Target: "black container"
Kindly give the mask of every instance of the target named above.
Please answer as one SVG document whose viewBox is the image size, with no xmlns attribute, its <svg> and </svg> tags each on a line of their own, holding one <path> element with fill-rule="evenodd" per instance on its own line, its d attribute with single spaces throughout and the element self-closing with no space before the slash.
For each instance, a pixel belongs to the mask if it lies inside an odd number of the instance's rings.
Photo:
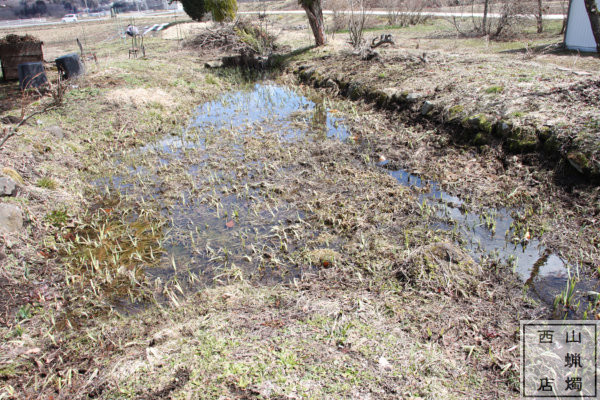
<svg viewBox="0 0 600 400">
<path fill-rule="evenodd" d="M 22 90 L 31 88 L 35 88 L 39 87 L 48 83 L 47 79 L 42 62 L 30 62 L 26 63 L 18 64 L 18 73 L 20 88 Z"/>
<path fill-rule="evenodd" d="M 60 57 L 55 60 L 58 70 L 61 75 L 62 79 L 69 79 L 80 75 L 84 73 L 83 65 L 80 60 L 78 53 L 71 53 Z"/>
<path fill-rule="evenodd" d="M 19 41 L 6 43 L 6 38 L 3 43 L 0 43 L 0 58 L 2 65 L 2 71 L 4 80 L 15 80 L 19 79 L 18 66 L 20 64 L 31 62 L 39 62 L 43 61 L 42 41 Z"/>
</svg>

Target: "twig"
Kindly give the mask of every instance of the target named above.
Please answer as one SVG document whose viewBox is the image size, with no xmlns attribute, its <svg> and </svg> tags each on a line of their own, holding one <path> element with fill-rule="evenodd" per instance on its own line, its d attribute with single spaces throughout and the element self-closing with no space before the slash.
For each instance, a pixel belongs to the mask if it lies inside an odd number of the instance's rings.
<svg viewBox="0 0 600 400">
<path fill-rule="evenodd" d="M 35 112 L 23 118 L 18 124 L 11 128 L 4 138 L 0 141 L 0 148 L 2 148 L 6 141 L 11 137 L 17 135 L 18 131 L 19 126 L 20 127 L 27 122 L 30 118 L 48 111 L 56 107 L 56 106 L 52 104 L 47 106 L 42 109 Z"/>
</svg>

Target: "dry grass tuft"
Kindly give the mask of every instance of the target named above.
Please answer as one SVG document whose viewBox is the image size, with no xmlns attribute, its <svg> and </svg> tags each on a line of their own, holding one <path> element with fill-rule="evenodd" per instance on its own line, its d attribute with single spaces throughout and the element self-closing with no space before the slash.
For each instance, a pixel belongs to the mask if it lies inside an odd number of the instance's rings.
<svg viewBox="0 0 600 400">
<path fill-rule="evenodd" d="M 21 176 L 17 171 L 9 167 L 5 167 L 2 169 L 2 173 L 7 176 L 11 178 L 16 182 L 22 185 L 26 184 L 24 180 Z"/>
<path fill-rule="evenodd" d="M 132 105 L 136 107 L 141 107 L 153 104 L 157 104 L 169 108 L 174 107 L 175 103 L 171 95 L 159 88 L 153 88 L 149 89 L 145 88 L 121 88 L 112 90 L 106 94 L 106 99 L 108 103 L 118 106 Z"/>
<path fill-rule="evenodd" d="M 405 259 L 397 271 L 399 279 L 415 283 L 422 287 L 454 293 L 459 293 L 466 297 L 466 293 L 472 293 L 481 280 L 482 268 L 471 257 L 455 245 L 447 242 L 441 242 L 421 246 L 413 250 L 408 251 Z"/>
</svg>

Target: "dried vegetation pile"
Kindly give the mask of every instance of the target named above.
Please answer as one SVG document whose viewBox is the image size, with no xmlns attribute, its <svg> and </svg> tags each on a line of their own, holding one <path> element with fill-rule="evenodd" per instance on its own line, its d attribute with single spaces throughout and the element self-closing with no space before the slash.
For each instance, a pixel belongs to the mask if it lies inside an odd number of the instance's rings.
<svg viewBox="0 0 600 400">
<path fill-rule="evenodd" d="M 217 51 L 225 53 L 258 54 L 274 47 L 275 38 L 256 25 L 244 20 L 238 20 L 232 24 L 221 25 L 215 29 L 207 29 L 186 42 L 184 46 L 188 48 L 197 49 L 202 52 Z"/>
<path fill-rule="evenodd" d="M 24 43 L 37 43 L 41 41 L 37 38 L 33 36 L 28 34 L 24 35 L 8 34 L 0 40 L 0 45 L 4 45 Z"/>
</svg>

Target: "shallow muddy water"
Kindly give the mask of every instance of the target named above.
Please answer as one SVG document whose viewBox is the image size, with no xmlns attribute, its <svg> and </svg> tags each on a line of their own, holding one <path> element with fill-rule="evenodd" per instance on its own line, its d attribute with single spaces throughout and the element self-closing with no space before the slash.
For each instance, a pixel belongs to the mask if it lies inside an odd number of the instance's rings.
<svg viewBox="0 0 600 400">
<path fill-rule="evenodd" d="M 161 205 L 163 214 L 169 220 L 169 231 L 163 243 L 166 252 L 159 267 L 148 269 L 147 274 L 157 287 L 169 283 L 181 293 L 215 281 L 225 281 L 233 279 L 253 279 L 263 281 L 288 281 L 301 273 L 292 263 L 275 255 L 284 247 L 286 255 L 296 250 L 290 237 L 298 237 L 304 214 L 283 201 L 271 201 L 262 182 L 257 182 L 254 176 L 263 176 L 269 160 L 256 156 L 256 146 L 280 145 L 284 142 L 311 140 L 344 140 L 350 135 L 341 120 L 326 111 L 321 98 L 313 101 L 286 87 L 261 83 L 251 89 L 228 93 L 218 99 L 199 106 L 190 124 L 181 135 L 163 137 L 143 147 L 134 154 L 121 157 L 117 163 L 128 172 L 122 176 L 116 175 L 100 181 L 99 185 L 108 185 L 133 198 L 157 202 Z M 263 147 L 259 152 L 268 154 Z"/>
<path fill-rule="evenodd" d="M 462 200 L 443 191 L 436 182 L 424 181 L 419 177 L 401 169 L 387 172 L 404 186 L 426 189 L 425 193 L 420 195 L 419 200 L 435 207 L 437 216 L 444 221 L 442 226 L 449 230 L 457 230 L 474 259 L 479 260 L 483 257 L 490 257 L 512 266 L 514 271 L 534 295 L 548 305 L 552 305 L 557 294 L 564 290 L 570 277 L 578 277 L 577 288 L 581 294 L 591 291 L 597 291 L 600 286 L 596 280 L 586 276 L 577 266 L 573 266 L 558 255 L 549 250 L 536 238 L 520 238 L 515 234 L 514 221 L 511 215 L 513 211 L 504 208 L 486 210 L 485 215 L 467 212 Z M 583 302 L 579 310 L 584 310 L 588 302 L 586 296 L 577 296 Z"/>
<path fill-rule="evenodd" d="M 164 243 L 166 252 L 160 267 L 147 271 L 150 277 L 161 282 L 173 282 L 180 293 L 212 280 L 236 279 L 240 277 L 263 280 L 285 281 L 299 275 L 300 270 L 280 267 L 294 263 L 275 255 L 284 246 L 287 254 L 297 250 L 294 246 L 306 239 L 294 228 L 303 222 L 304 215 L 291 205 L 273 200 L 265 195 L 265 190 L 250 179 L 255 171 L 267 168 L 264 159 L 253 156 L 251 143 L 277 144 L 307 140 L 347 140 L 349 133 L 341 118 L 326 109 L 322 98 L 314 101 L 289 88 L 270 84 L 257 84 L 252 89 L 227 93 L 217 100 L 200 105 L 187 129 L 180 136 L 167 136 L 145 146 L 134 156 L 122 162 L 128 169 L 128 176 L 137 176 L 139 181 L 113 175 L 111 183 L 123 192 L 142 193 L 142 197 L 151 198 L 164 205 L 163 212 L 170 222 L 170 231 Z M 424 180 L 403 170 L 386 170 L 398 183 L 416 190 L 420 202 L 435 209 L 435 227 L 454 232 L 475 259 L 491 258 L 499 264 L 512 265 L 515 272 L 534 294 L 546 304 L 551 305 L 556 295 L 565 289 L 569 276 L 580 276 L 576 288 L 582 292 L 597 290 L 597 282 L 583 276 L 581 271 L 547 249 L 535 238 L 516 238 L 512 209 L 485 210 L 482 214 L 466 212 L 468 208 L 461 199 L 442 191 L 437 183 Z M 185 177 L 185 183 L 174 186 L 169 177 L 173 173 Z M 140 159 L 148 159 L 141 166 Z M 293 235 L 296 240 L 286 241 Z"/>
</svg>

